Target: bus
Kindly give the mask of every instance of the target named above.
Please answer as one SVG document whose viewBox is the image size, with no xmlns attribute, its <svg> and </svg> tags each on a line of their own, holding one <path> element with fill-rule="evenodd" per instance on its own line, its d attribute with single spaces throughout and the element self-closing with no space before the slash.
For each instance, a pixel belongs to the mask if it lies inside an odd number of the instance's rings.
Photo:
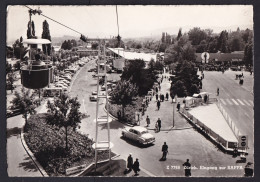
<svg viewBox="0 0 260 182">
<path fill-rule="evenodd" d="M 43 97 L 49 97 L 60 96 L 61 92 L 62 92 L 62 88 L 58 87 L 53 87 L 55 88 L 44 88 L 43 91 Z"/>
</svg>

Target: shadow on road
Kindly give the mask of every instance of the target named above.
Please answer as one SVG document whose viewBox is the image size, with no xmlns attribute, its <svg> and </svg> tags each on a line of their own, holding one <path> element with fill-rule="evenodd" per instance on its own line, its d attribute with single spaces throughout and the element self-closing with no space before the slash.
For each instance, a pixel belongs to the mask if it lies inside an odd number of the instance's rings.
<svg viewBox="0 0 260 182">
<path fill-rule="evenodd" d="M 118 122 L 119 121 L 113 120 L 110 124 L 110 129 L 123 129 L 124 127 L 124 125 L 123 124 Z M 106 129 L 107 129 L 107 124 L 105 123 L 106 124 L 101 124 L 102 127 L 101 130 Z"/>
<path fill-rule="evenodd" d="M 142 145 L 135 141 L 124 137 L 122 135 L 120 138 L 125 141 L 129 144 L 135 146 L 139 148 L 147 148 L 155 145 L 153 143 L 151 144 L 146 145 Z"/>
<path fill-rule="evenodd" d="M 38 171 L 38 170 L 35 165 L 33 161 L 32 161 L 30 157 L 27 157 L 23 160 L 24 162 L 19 163 L 19 167 L 24 169 L 25 171 L 29 171 L 34 172 Z"/>
<path fill-rule="evenodd" d="M 21 128 L 15 127 L 10 129 L 7 129 L 6 135 L 7 133 L 7 139 L 13 136 L 15 136 L 20 135 L 21 131 Z"/>
</svg>

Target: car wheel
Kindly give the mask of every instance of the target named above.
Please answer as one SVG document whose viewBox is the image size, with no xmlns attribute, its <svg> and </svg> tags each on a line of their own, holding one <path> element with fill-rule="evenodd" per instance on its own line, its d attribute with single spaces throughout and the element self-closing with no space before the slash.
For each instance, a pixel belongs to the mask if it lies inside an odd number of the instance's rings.
<svg viewBox="0 0 260 182">
<path fill-rule="evenodd" d="M 139 140 L 138 142 L 139 146 L 143 146 L 143 143 Z"/>
</svg>

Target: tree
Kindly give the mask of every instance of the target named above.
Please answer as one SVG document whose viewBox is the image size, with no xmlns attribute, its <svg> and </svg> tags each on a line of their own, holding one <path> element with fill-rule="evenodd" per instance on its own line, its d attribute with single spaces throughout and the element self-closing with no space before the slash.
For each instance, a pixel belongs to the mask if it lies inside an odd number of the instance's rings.
<svg viewBox="0 0 260 182">
<path fill-rule="evenodd" d="M 91 48 L 95 50 L 98 48 L 99 44 L 96 42 L 95 42 L 91 44 Z"/>
<path fill-rule="evenodd" d="M 12 65 L 7 62 L 6 63 L 6 74 L 10 73 L 12 70 Z"/>
<path fill-rule="evenodd" d="M 225 30 L 221 32 L 219 37 L 218 40 L 218 51 L 219 49 L 222 53 L 226 53 L 229 52 L 227 41 L 228 39 L 228 32 Z"/>
<path fill-rule="evenodd" d="M 199 28 L 200 27 L 196 27 L 192 29 L 188 32 L 189 37 L 189 41 L 190 40 L 192 45 L 199 45 L 201 41 L 207 39 L 207 33 Z"/>
<path fill-rule="evenodd" d="M 68 44 L 66 40 L 62 43 L 61 48 L 62 49 L 67 50 L 68 48 Z"/>
<path fill-rule="evenodd" d="M 177 36 L 177 42 L 182 36 L 182 28 L 180 28 Z"/>
<path fill-rule="evenodd" d="M 161 42 L 164 43 L 165 43 L 165 32 L 163 32 L 162 35 Z"/>
<path fill-rule="evenodd" d="M 45 20 L 43 23 L 43 28 L 42 37 L 43 39 L 47 39 L 51 41 L 50 31 L 49 29 L 49 25 L 47 21 Z M 43 44 L 42 46 L 43 52 L 48 54 L 49 55 L 50 55 L 51 49 L 51 44 L 46 44 L 48 45 Z"/>
<path fill-rule="evenodd" d="M 14 76 L 15 78 L 15 76 L 13 72 L 12 72 L 8 73 L 7 77 L 8 75 L 7 80 L 7 84 L 10 85 L 11 91 L 12 94 L 13 92 L 13 88 L 14 88 L 13 84 L 15 80 Z"/>
<path fill-rule="evenodd" d="M 48 100 L 47 107 L 48 111 L 47 111 L 49 114 L 47 118 L 47 123 L 54 126 L 58 127 L 59 129 L 64 128 L 65 130 L 66 149 L 68 149 L 68 128 L 72 128 L 74 132 L 81 122 L 82 114 L 79 110 L 80 106 L 80 104 L 78 101 L 77 97 L 73 98 L 70 98 L 67 94 L 63 93 L 58 97 L 57 96 L 54 100 L 54 104 L 49 101 Z"/>
<path fill-rule="evenodd" d="M 137 59 L 129 62 L 129 64 L 125 67 L 121 77 L 122 80 L 130 80 L 130 82 L 136 85 L 138 89 L 138 94 L 141 95 L 145 95 L 152 87 L 156 79 L 155 77 L 155 73 L 150 69 L 145 69 L 145 63 L 143 60 Z"/>
<path fill-rule="evenodd" d="M 24 119 L 25 119 L 25 122 L 27 122 L 28 116 L 30 114 L 35 114 L 36 112 L 35 108 L 36 108 L 35 102 L 33 102 L 34 100 L 34 96 L 35 95 L 31 94 L 30 89 L 21 88 L 21 93 L 19 93 L 16 91 L 14 95 L 15 96 L 11 102 L 12 103 L 14 108 L 18 108 L 20 109 Z"/>
<path fill-rule="evenodd" d="M 111 101 L 114 103 L 122 105 L 122 117 L 124 118 L 125 115 L 124 112 L 126 105 L 130 104 L 135 96 L 137 95 L 137 89 L 136 85 L 132 83 L 128 80 L 123 80 L 119 81 L 115 88 L 112 92 L 111 95 Z"/>
<path fill-rule="evenodd" d="M 244 59 L 246 66 L 248 66 L 252 67 L 253 65 L 253 43 L 251 43 L 253 42 L 249 43 L 245 46 L 244 53 Z"/>
</svg>

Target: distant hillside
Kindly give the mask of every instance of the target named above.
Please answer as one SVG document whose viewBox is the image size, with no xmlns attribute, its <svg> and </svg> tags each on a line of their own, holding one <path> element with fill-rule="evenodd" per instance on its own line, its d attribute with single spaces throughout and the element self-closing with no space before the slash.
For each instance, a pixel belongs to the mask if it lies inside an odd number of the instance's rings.
<svg viewBox="0 0 260 182">
<path fill-rule="evenodd" d="M 67 35 L 62 36 L 64 37 L 54 37 L 50 38 L 52 39 L 52 44 L 55 45 L 60 45 L 66 40 L 68 40 L 75 39 L 76 41 L 79 40 L 80 37 L 71 36 Z"/>
</svg>

